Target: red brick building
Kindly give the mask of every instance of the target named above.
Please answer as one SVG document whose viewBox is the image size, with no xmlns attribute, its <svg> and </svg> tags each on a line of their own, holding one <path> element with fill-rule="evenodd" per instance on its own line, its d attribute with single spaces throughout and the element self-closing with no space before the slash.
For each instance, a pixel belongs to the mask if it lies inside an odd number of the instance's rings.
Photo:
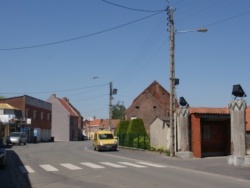
<svg viewBox="0 0 250 188">
<path fill-rule="evenodd" d="M 0 103 L 6 103 L 22 111 L 22 117 L 23 121 L 19 122 L 18 127 L 19 125 L 20 129 L 25 129 L 31 137 L 34 133 L 38 140 L 39 141 L 47 141 L 51 139 L 51 125 L 52 107 L 51 103 L 38 99 L 35 98 L 30 96 L 24 95 L 25 96 L 21 96 L 15 97 L 2 99 L 1 98 Z"/>
<path fill-rule="evenodd" d="M 144 124 L 145 128 L 149 134 L 150 124 L 158 117 L 162 119 L 167 119 L 169 116 L 169 108 L 170 96 L 169 92 L 164 89 L 157 81 L 153 81 L 139 96 L 134 99 L 130 107 L 125 111 L 126 119 L 136 118 L 140 118 L 143 119 Z M 175 104 L 178 104 L 177 100 Z"/>
</svg>

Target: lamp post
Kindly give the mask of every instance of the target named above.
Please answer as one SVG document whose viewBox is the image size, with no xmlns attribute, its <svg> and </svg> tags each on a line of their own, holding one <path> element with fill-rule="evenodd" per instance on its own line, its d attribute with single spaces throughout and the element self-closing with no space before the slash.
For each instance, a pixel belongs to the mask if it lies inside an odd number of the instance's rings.
<svg viewBox="0 0 250 188">
<path fill-rule="evenodd" d="M 173 9 L 171 6 L 168 10 L 169 25 L 170 39 L 170 105 L 170 111 L 169 115 L 170 127 L 170 156 L 174 156 L 175 155 L 174 152 L 175 145 L 174 140 L 175 140 L 174 135 L 174 117 L 176 109 L 175 89 L 175 86 L 179 84 L 179 79 L 176 79 L 175 76 L 175 64 L 174 60 L 175 44 L 175 33 L 174 26 Z M 207 29 L 205 28 L 201 28 L 196 30 L 177 31 L 181 33 L 188 32 L 207 32 Z"/>
<path fill-rule="evenodd" d="M 112 116 L 112 97 L 113 91 L 111 90 L 113 90 L 112 86 L 112 82 L 110 82 L 109 85 L 110 89 L 109 94 L 109 130 L 111 130 L 111 125 L 112 123 L 111 124 Z"/>
</svg>

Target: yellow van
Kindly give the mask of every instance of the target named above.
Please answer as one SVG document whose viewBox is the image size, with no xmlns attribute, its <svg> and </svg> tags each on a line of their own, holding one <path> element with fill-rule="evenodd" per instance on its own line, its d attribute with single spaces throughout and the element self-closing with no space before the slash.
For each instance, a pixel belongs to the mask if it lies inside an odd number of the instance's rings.
<svg viewBox="0 0 250 188">
<path fill-rule="evenodd" d="M 94 150 L 100 151 L 103 150 L 117 150 L 117 141 L 114 137 L 114 136 L 111 131 L 100 130 L 96 132 L 95 131 L 93 143 Z"/>
</svg>

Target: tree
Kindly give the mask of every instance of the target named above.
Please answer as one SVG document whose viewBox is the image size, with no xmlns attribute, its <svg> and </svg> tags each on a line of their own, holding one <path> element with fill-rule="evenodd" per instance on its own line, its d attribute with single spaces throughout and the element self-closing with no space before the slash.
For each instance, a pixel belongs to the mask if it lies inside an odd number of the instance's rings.
<svg viewBox="0 0 250 188">
<path fill-rule="evenodd" d="M 0 100 L 6 98 L 4 96 L 0 96 Z"/>
<path fill-rule="evenodd" d="M 122 105 L 118 103 L 117 104 L 112 106 L 112 119 L 117 119 L 124 120 L 125 118 L 125 107 L 122 103 Z"/>
</svg>

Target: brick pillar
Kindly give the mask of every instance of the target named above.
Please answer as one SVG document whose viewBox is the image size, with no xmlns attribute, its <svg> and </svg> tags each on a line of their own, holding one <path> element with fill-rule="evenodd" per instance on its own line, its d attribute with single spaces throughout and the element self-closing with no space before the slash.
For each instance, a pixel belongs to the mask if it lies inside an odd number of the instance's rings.
<svg viewBox="0 0 250 188">
<path fill-rule="evenodd" d="M 201 158 L 202 156 L 201 139 L 201 131 L 200 116 L 197 114 L 192 114 L 191 117 L 191 131 L 192 137 L 191 135 L 192 150 L 194 157 Z"/>
</svg>

